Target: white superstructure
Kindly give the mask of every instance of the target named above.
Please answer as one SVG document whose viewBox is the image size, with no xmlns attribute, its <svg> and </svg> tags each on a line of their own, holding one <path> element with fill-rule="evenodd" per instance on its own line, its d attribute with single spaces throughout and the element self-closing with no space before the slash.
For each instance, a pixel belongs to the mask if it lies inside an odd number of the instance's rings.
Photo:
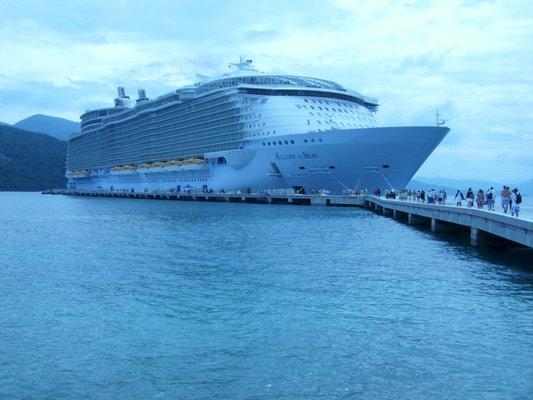
<svg viewBox="0 0 533 400">
<path fill-rule="evenodd" d="M 241 60 L 233 65 L 233 72 L 214 78 L 202 77 L 198 83 L 149 101 L 142 89 L 134 107 L 123 88 L 119 88 L 114 107 L 88 111 L 81 116 L 82 128 L 80 134 L 70 138 L 67 166 L 70 187 L 78 189 L 157 190 L 181 190 L 185 189 L 222 190 L 284 188 L 325 189 L 337 192 L 350 188 L 403 187 L 449 130 L 443 127 L 422 127 L 388 128 L 378 127 L 375 117 L 378 105 L 376 100 L 346 89 L 334 82 L 314 78 L 260 73 L 251 67 L 251 60 Z"/>
</svg>

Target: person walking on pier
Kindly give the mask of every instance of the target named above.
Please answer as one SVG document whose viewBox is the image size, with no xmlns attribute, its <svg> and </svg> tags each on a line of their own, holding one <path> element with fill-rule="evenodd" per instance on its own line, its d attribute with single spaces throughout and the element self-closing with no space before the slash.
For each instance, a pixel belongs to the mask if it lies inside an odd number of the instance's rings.
<svg viewBox="0 0 533 400">
<path fill-rule="evenodd" d="M 522 202 L 522 196 L 518 190 L 517 188 L 514 188 L 511 193 L 511 215 L 519 218 L 520 206 Z"/>
<path fill-rule="evenodd" d="M 495 202 L 494 197 L 494 192 L 493 187 L 490 187 L 490 189 L 488 189 L 485 198 L 486 196 L 486 198 L 487 209 L 490 211 L 494 211 L 494 206 Z"/>
<path fill-rule="evenodd" d="M 511 192 L 507 186 L 503 186 L 503 190 L 501 192 L 501 204 L 503 209 L 503 213 L 507 213 L 508 210 L 510 205 L 511 197 Z"/>
<path fill-rule="evenodd" d="M 474 194 L 472 188 L 468 188 L 466 195 L 467 202 L 467 206 L 470 208 L 473 207 L 474 201 Z"/>
<path fill-rule="evenodd" d="M 437 197 L 437 204 L 441 205 L 445 204 L 443 202 L 443 195 L 442 190 L 439 190 Z"/>
<path fill-rule="evenodd" d="M 466 199 L 460 190 L 457 190 L 457 192 L 454 198 L 454 199 L 456 202 L 456 206 L 461 207 L 462 205 L 462 201 Z"/>
<path fill-rule="evenodd" d="M 485 198 L 484 193 L 482 189 L 479 189 L 477 193 L 476 199 L 477 207 L 478 209 L 482 209 L 484 208 L 484 204 Z"/>
</svg>

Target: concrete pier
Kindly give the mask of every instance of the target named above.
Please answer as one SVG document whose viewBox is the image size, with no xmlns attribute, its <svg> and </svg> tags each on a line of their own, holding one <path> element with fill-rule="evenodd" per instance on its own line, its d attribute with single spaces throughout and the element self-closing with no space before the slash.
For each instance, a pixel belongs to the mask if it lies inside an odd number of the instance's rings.
<svg viewBox="0 0 533 400">
<path fill-rule="evenodd" d="M 428 225 L 434 233 L 470 233 L 471 244 L 476 246 L 499 247 L 524 246 L 533 248 L 533 222 L 528 221 L 479 209 L 457 207 L 445 205 L 426 204 L 395 200 L 366 195 L 364 202 L 365 207 L 377 210 L 392 210 L 396 220 L 401 216 L 406 216 L 407 223 L 414 225 Z"/>
<path fill-rule="evenodd" d="M 364 203 L 364 196 L 360 195 L 337 195 L 303 194 L 283 194 L 261 193 L 243 193 L 197 192 L 160 192 L 156 191 L 150 192 L 104 191 L 84 191 L 62 190 L 44 191 L 43 194 L 57 194 L 74 196 L 97 197 L 125 198 L 140 199 L 176 200 L 185 201 L 213 201 L 247 203 L 281 204 L 334 206 L 362 207 Z"/>
<path fill-rule="evenodd" d="M 408 224 L 413 225 L 430 225 L 431 223 L 431 219 L 429 218 L 423 217 L 416 214 L 410 213 L 408 213 Z"/>
</svg>

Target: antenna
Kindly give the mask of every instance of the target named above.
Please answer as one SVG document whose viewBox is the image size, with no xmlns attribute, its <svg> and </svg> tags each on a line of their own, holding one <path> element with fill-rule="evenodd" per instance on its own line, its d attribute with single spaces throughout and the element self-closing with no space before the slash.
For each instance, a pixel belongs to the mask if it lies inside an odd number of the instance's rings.
<svg viewBox="0 0 533 400">
<path fill-rule="evenodd" d="M 437 108 L 436 113 L 436 126 L 443 126 L 446 122 L 446 120 L 441 120 L 439 119 L 440 113 L 439 115 L 439 111 Z"/>
</svg>

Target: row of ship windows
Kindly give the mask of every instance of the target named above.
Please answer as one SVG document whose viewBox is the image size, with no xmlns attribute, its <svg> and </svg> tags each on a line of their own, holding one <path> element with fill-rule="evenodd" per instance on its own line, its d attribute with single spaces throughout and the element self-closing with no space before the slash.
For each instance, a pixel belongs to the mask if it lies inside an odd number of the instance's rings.
<svg viewBox="0 0 533 400">
<path fill-rule="evenodd" d="M 330 102 L 327 100 L 318 100 L 312 99 L 310 100 L 306 98 L 304 98 L 304 101 L 307 103 L 311 102 L 317 104 L 330 105 Z M 331 103 L 337 103 L 338 106 L 343 106 L 351 108 L 356 108 L 358 107 L 348 103 L 342 104 L 337 101 L 335 102 L 331 101 Z"/>
<path fill-rule="evenodd" d="M 293 140 L 282 140 L 284 141 L 279 140 L 278 141 L 274 141 L 262 142 L 262 145 L 265 146 L 269 146 L 295 144 L 295 141 Z M 308 143 L 310 142 L 315 143 L 315 139 L 309 139 L 311 140 L 305 139 L 304 138 L 304 143 Z M 322 138 L 318 138 L 318 142 L 323 142 L 323 140 Z"/>
<path fill-rule="evenodd" d="M 198 104 L 194 107 L 189 104 L 180 104 L 174 107 L 156 111 L 151 114 L 145 114 L 124 122 L 119 122 L 118 126 L 122 127 L 130 125 L 137 125 L 140 121 L 138 120 L 149 120 L 157 115 L 159 122 L 171 119 L 178 119 L 184 116 L 190 117 L 185 120 L 190 120 L 220 112 L 233 109 L 237 111 L 234 103 L 228 100 L 227 95 L 226 98 L 220 98 Z M 121 114 L 112 120 L 125 118 L 136 114 L 135 109 Z M 166 115 L 170 115 L 170 118 L 160 118 Z M 201 108 L 198 108 L 199 105 L 205 106 Z"/>
<path fill-rule="evenodd" d="M 178 179 L 171 179 L 153 180 L 149 182 L 152 182 L 170 183 L 177 182 L 206 182 L 209 180 L 206 178 L 182 178 Z"/>
<path fill-rule="evenodd" d="M 313 110 L 330 111 L 341 113 L 350 114 L 354 112 L 346 109 L 336 108 L 331 107 L 331 110 L 327 107 L 322 108 L 321 106 L 317 106 L 317 108 L 316 108 L 312 105 L 308 107 Z M 309 108 L 305 105 L 295 104 L 295 107 L 299 109 L 307 109 Z"/>
<path fill-rule="evenodd" d="M 181 178 L 179 179 L 160 179 L 162 180 L 156 179 L 152 179 L 144 180 L 141 182 L 148 183 L 164 183 L 185 182 L 206 182 L 209 180 L 206 178 Z M 138 179 L 134 179 L 135 181 Z"/>
<path fill-rule="evenodd" d="M 343 115 L 342 117 L 356 121 L 355 120 L 357 119 L 361 121 L 373 122 L 372 121 L 372 119 L 368 117 L 364 116 L 356 115 L 358 116 L 348 115 Z M 334 115 L 325 113 L 326 114 L 323 114 L 319 112 L 313 113 L 314 112 L 310 112 L 308 113 L 312 116 L 316 116 L 332 118 L 334 117 Z"/>
</svg>

